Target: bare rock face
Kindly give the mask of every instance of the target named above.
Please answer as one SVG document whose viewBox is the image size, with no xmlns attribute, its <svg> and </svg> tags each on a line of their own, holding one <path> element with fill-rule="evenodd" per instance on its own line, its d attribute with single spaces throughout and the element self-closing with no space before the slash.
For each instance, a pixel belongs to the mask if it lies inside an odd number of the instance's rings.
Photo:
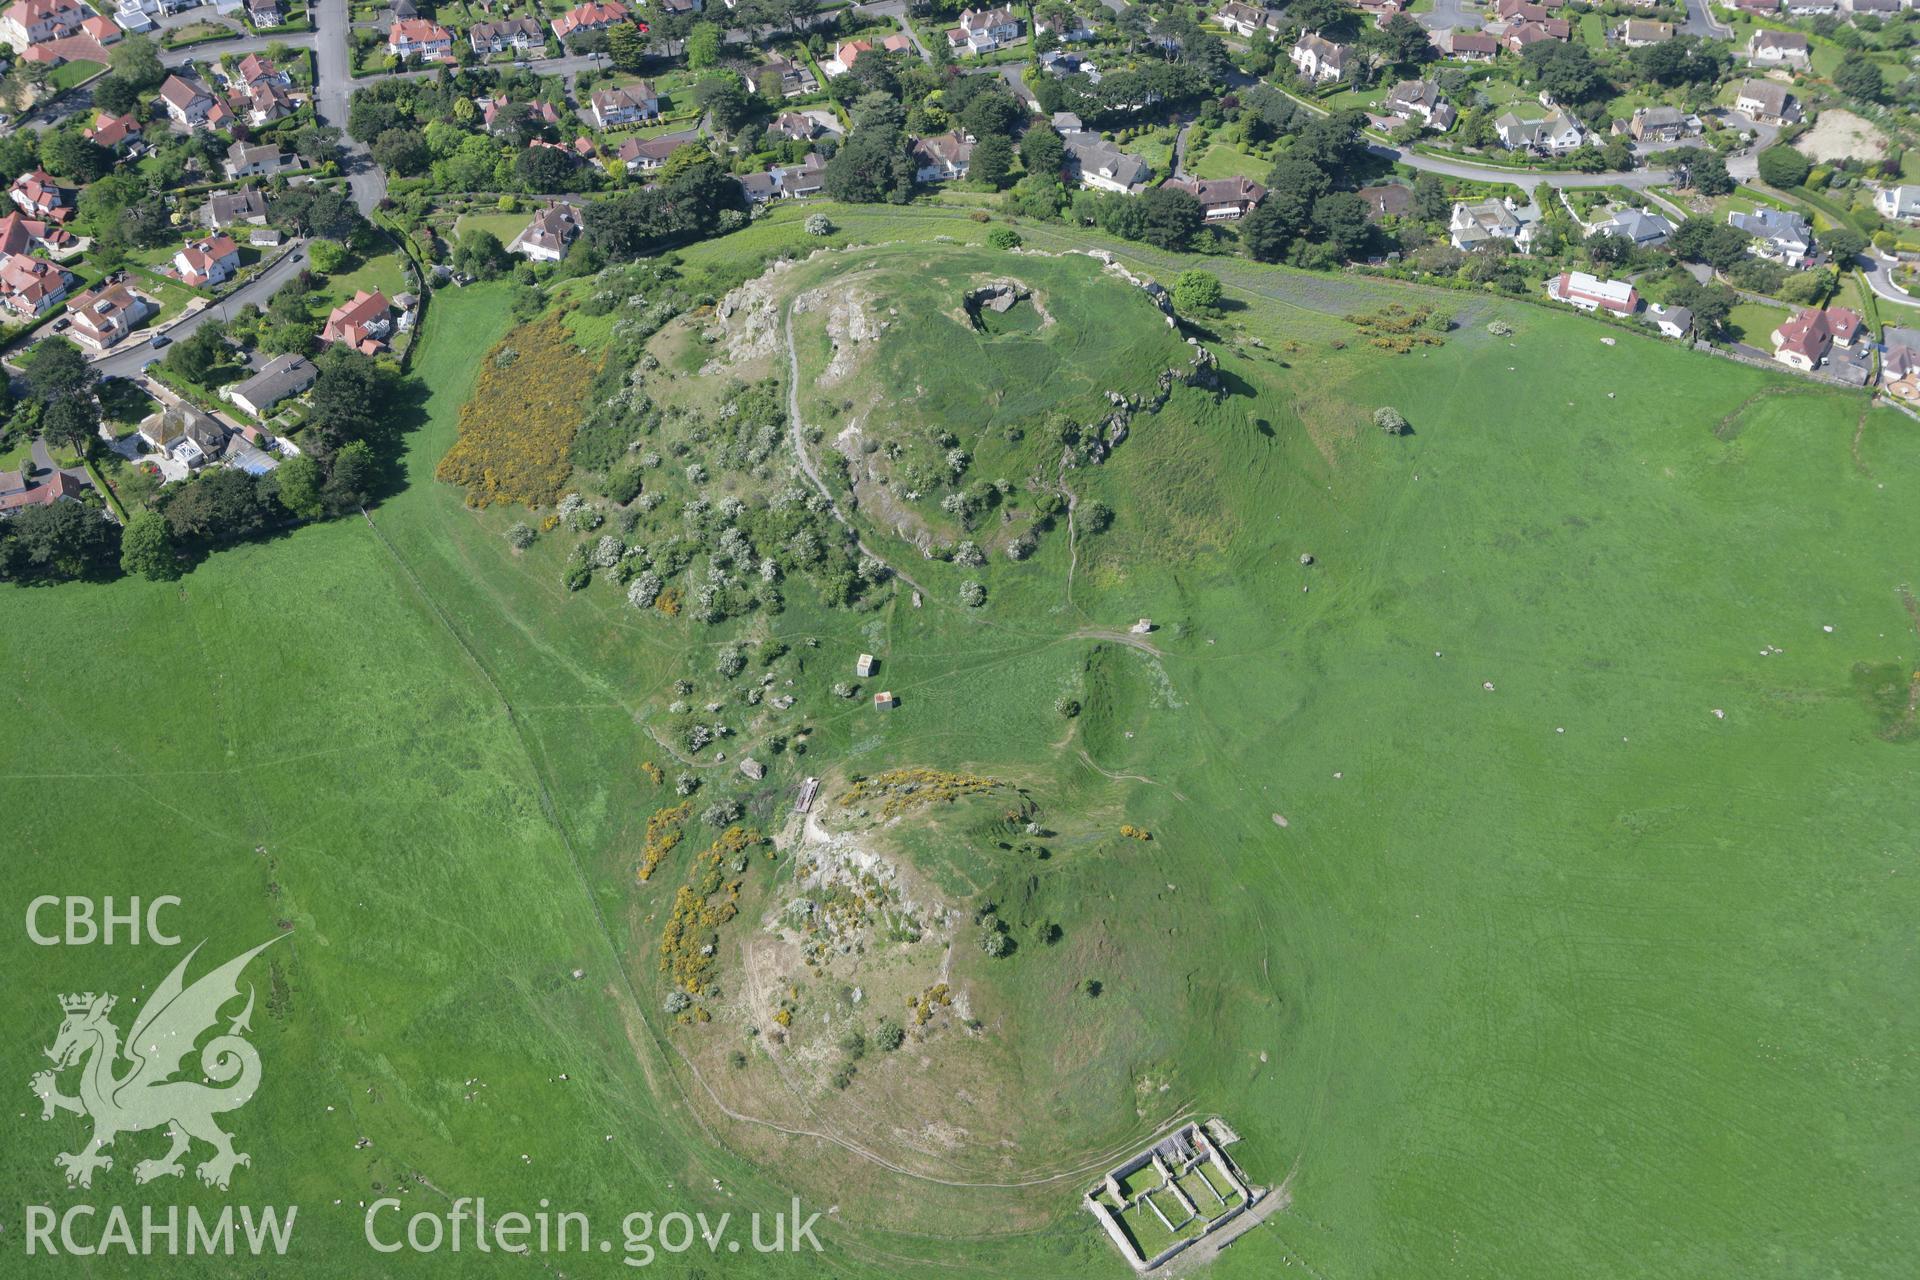
<svg viewBox="0 0 1920 1280">
<path fill-rule="evenodd" d="M 1002 279 L 968 291 L 963 297 L 963 304 L 969 316 L 977 318 L 982 311 L 991 311 L 997 314 L 1004 314 L 1019 302 L 1031 297 L 1031 290 L 1018 281 Z"/>
</svg>

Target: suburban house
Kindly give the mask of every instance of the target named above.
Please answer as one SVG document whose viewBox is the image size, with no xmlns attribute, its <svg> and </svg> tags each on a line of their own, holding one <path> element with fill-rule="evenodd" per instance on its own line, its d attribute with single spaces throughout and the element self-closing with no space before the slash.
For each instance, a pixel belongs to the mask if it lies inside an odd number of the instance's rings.
<svg viewBox="0 0 1920 1280">
<path fill-rule="evenodd" d="M 223 165 L 224 171 L 229 179 L 238 179 L 251 176 L 270 175 L 278 172 L 284 163 L 284 157 L 276 143 L 250 144 L 235 141 L 227 150 L 227 158 Z"/>
<path fill-rule="evenodd" d="M 563 258 L 582 226 L 579 210 L 567 202 L 556 202 L 534 214 L 528 225 L 519 232 L 506 247 L 508 252 L 520 255 L 537 262 L 556 262 Z"/>
<path fill-rule="evenodd" d="M 117 117 L 103 112 L 97 114 L 94 125 L 84 132 L 84 136 L 96 144 L 118 153 L 139 142 L 142 136 L 142 127 L 138 118 L 130 112 Z"/>
<path fill-rule="evenodd" d="M 1603 310 L 1616 315 L 1632 315 L 1639 307 L 1639 298 L 1631 283 L 1624 281 L 1603 282 L 1587 272 L 1574 271 L 1562 273 L 1548 284 L 1548 294 L 1553 299 L 1587 312 Z"/>
<path fill-rule="evenodd" d="M 1729 212 L 1728 223 L 1756 237 L 1747 250 L 1753 255 L 1780 262 L 1791 268 L 1799 268 L 1811 258 L 1815 247 L 1813 232 L 1807 219 L 1799 213 L 1762 206 L 1753 213 Z"/>
<path fill-rule="evenodd" d="M 249 52 L 237 65 L 229 78 L 250 87 L 266 83 L 277 84 L 284 88 L 293 86 L 293 78 L 289 73 L 279 67 L 271 60 Z"/>
<path fill-rule="evenodd" d="M 551 103 L 541 100 L 518 104 L 512 103 L 503 93 L 489 98 L 476 100 L 482 114 L 482 122 L 490 132 L 503 132 L 523 114 L 543 125 L 558 126 L 559 114 Z"/>
<path fill-rule="evenodd" d="M 1771 336 L 1775 348 L 1774 358 L 1781 363 L 1803 372 L 1815 369 L 1830 357 L 1834 348 L 1851 349 L 1866 336 L 1858 314 L 1845 307 L 1828 307 L 1824 309 L 1803 308 L 1777 328 Z"/>
<path fill-rule="evenodd" d="M 1675 31 L 1673 24 L 1669 22 L 1630 18 L 1615 29 L 1614 35 L 1617 42 L 1628 48 L 1638 48 L 1666 42 L 1674 39 Z"/>
<path fill-rule="evenodd" d="M 877 45 L 872 41 L 864 39 L 843 42 L 835 47 L 833 58 L 822 65 L 822 69 L 830 78 L 847 73 L 861 55 L 874 52 L 891 53 L 909 52 L 913 50 L 912 40 L 902 32 L 882 38 Z"/>
<path fill-rule="evenodd" d="M 916 169 L 916 180 L 922 183 L 931 183 L 966 177 L 974 143 L 961 133 L 951 131 L 941 135 L 914 139 L 910 150 Z"/>
<path fill-rule="evenodd" d="M 1806 35 L 1796 32 L 1759 29 L 1754 32 L 1747 43 L 1747 56 L 1753 65 L 1764 67 L 1786 66 L 1801 69 L 1811 67 L 1810 41 Z"/>
<path fill-rule="evenodd" d="M 123 281 L 99 286 L 76 296 L 69 301 L 67 313 L 70 323 L 67 335 L 96 352 L 105 351 L 125 338 L 160 309 L 156 302 Z"/>
<path fill-rule="evenodd" d="M 1920 400 L 1920 330 L 1889 325 L 1882 329 L 1883 351 L 1881 361 L 1882 386 L 1889 392 L 1909 401 Z"/>
<path fill-rule="evenodd" d="M 1577 149 L 1585 139 L 1585 130 L 1579 121 L 1559 108 L 1553 108 L 1546 117 L 1535 120 L 1523 120 L 1510 111 L 1495 120 L 1495 132 L 1504 146 L 1510 150 L 1528 150 L 1547 155 L 1561 155 Z"/>
<path fill-rule="evenodd" d="M 217 459 L 226 444 L 229 433 L 216 419 L 183 403 L 168 406 L 143 420 L 138 427 L 138 435 L 152 450 L 189 469 L 199 468 Z"/>
<path fill-rule="evenodd" d="M 641 81 L 630 86 L 597 91 L 591 94 L 587 113 L 596 127 L 602 130 L 642 123 L 656 118 L 661 114 L 658 94 L 649 82 Z"/>
<path fill-rule="evenodd" d="M 1399 183 L 1381 183 L 1360 188 L 1356 193 L 1366 206 L 1368 220 L 1377 222 L 1385 218 L 1406 216 L 1413 210 L 1413 193 L 1410 186 Z"/>
<path fill-rule="evenodd" d="M 28 219 L 16 212 L 0 219 L 0 305 L 13 314 L 28 317 L 40 315 L 64 299 L 74 278 L 56 264 L 36 255 L 35 250 L 65 247 L 73 242 L 70 234 L 51 222 Z"/>
<path fill-rule="evenodd" d="M 1446 131 L 1456 120 L 1456 111 L 1441 95 L 1438 86 L 1430 80 L 1406 80 L 1397 83 L 1389 92 L 1383 104 L 1384 114 L 1404 122 L 1418 120 L 1427 127 L 1440 132 Z"/>
<path fill-rule="evenodd" d="M 1798 119 L 1801 113 L 1799 105 L 1794 97 L 1784 86 L 1765 80 L 1751 80 L 1743 83 L 1736 92 L 1734 107 L 1760 124 L 1781 125 Z"/>
<path fill-rule="evenodd" d="M 70 219 L 76 211 L 74 201 L 53 176 L 37 169 L 18 175 L 9 188 L 10 200 L 23 212 L 33 217 L 63 223 Z"/>
<path fill-rule="evenodd" d="M 1097 39 L 1097 33 L 1085 18 L 1075 12 L 1069 10 L 1035 18 L 1035 31 L 1049 33 L 1060 43 L 1083 43 Z"/>
<path fill-rule="evenodd" d="M 60 501 L 79 501 L 83 487 L 78 479 L 64 470 L 56 469 L 37 486 L 28 487 L 20 472 L 0 472 L 0 517 L 8 516 L 21 509 L 32 507 L 50 506 Z"/>
<path fill-rule="evenodd" d="M 201 212 L 201 221 L 212 230 L 224 230 L 243 224 L 257 227 L 264 226 L 268 219 L 268 206 L 263 192 L 257 188 L 250 187 L 232 191 L 214 192 Z"/>
<path fill-rule="evenodd" d="M 274 80 L 266 79 L 250 86 L 242 86 L 228 96 L 228 105 L 234 114 L 256 128 L 284 118 L 293 113 L 296 104 L 284 88 Z"/>
<path fill-rule="evenodd" d="M 24 53 L 31 46 L 71 36 L 81 31 L 86 20 L 97 17 L 92 10 L 72 0 L 17 0 L 0 15 L 0 41 L 9 45 L 18 53 Z"/>
<path fill-rule="evenodd" d="M 648 172 L 660 168 L 671 154 L 681 146 L 700 143 L 700 136 L 697 129 L 645 138 L 630 137 L 622 141 L 615 154 L 630 173 Z"/>
<path fill-rule="evenodd" d="M 744 195 L 751 203 L 762 204 L 774 199 L 801 199 L 819 194 L 824 184 L 825 163 L 817 153 L 809 152 L 799 165 L 775 166 L 763 173 L 745 175 L 740 180 Z"/>
<path fill-rule="evenodd" d="M 221 397 L 255 418 L 264 420 L 278 403 L 311 387 L 317 379 L 317 367 L 304 357 L 296 354 L 282 354 L 266 362 L 259 371 L 243 381 L 225 386 L 220 391 Z"/>
<path fill-rule="evenodd" d="M 544 46 L 544 34 L 540 23 L 530 16 L 503 21 L 475 24 L 468 32 L 470 46 L 474 53 L 483 57 L 502 53 L 511 50 L 522 53 Z"/>
<path fill-rule="evenodd" d="M 158 94 L 171 120 L 177 124 L 190 128 L 196 128 L 211 123 L 219 123 L 210 118 L 218 104 L 212 96 L 200 83 L 171 74 L 163 83 Z"/>
<path fill-rule="evenodd" d="M 1757 16 L 1775 17 L 1781 14 L 1784 8 L 1784 0 L 1733 0 L 1733 8 L 1739 13 Z"/>
<path fill-rule="evenodd" d="M 246 0 L 248 19 L 256 28 L 277 27 L 286 21 L 286 15 L 281 0 Z"/>
<path fill-rule="evenodd" d="M 1660 214 L 1633 208 L 1622 208 L 1591 227 L 1590 234 L 1597 236 L 1610 235 L 1626 239 L 1636 247 L 1650 247 L 1664 244 L 1674 231 L 1674 225 Z"/>
<path fill-rule="evenodd" d="M 564 42 L 574 33 L 604 31 L 630 21 L 628 8 L 617 0 L 592 0 L 569 10 L 552 22 L 555 37 Z"/>
<path fill-rule="evenodd" d="M 787 111 L 778 113 L 767 128 L 767 136 L 786 141 L 811 141 L 823 131 L 821 125 L 817 120 L 803 112 Z"/>
<path fill-rule="evenodd" d="M 1637 108 L 1627 122 L 1615 122 L 1614 132 L 1624 132 L 1640 143 L 1666 143 L 1698 135 L 1701 131 L 1701 125 L 1697 117 L 1690 116 L 1679 108 L 1668 106 L 1649 106 Z"/>
<path fill-rule="evenodd" d="M 186 245 L 173 256 L 172 272 L 186 284 L 198 288 L 216 286 L 232 278 L 240 266 L 238 245 L 228 235 L 220 234 Z"/>
<path fill-rule="evenodd" d="M 1897 15 L 1904 7 L 1900 0 L 1841 0 L 1841 8 L 1851 16 L 1872 15 L 1887 19 Z"/>
<path fill-rule="evenodd" d="M 1548 41 L 1567 42 L 1571 36 L 1571 26 L 1567 21 L 1556 19 L 1546 19 L 1538 21 L 1526 21 L 1510 22 L 1502 36 L 1502 44 L 1516 55 L 1523 55 L 1528 47 Z"/>
<path fill-rule="evenodd" d="M 335 308 L 329 315 L 320 335 L 321 341 L 326 344 L 343 343 L 365 354 L 374 354 L 383 348 L 392 330 L 391 303 L 380 291 L 369 292 L 361 290 L 349 301 Z"/>
<path fill-rule="evenodd" d="M 780 96 L 788 98 L 805 95 L 816 91 L 819 85 L 810 68 L 804 63 L 776 54 L 771 56 L 754 71 L 752 86 L 757 89 L 764 84 L 770 83 L 769 77 L 777 77 Z"/>
<path fill-rule="evenodd" d="M 1692 329 L 1692 314 L 1688 308 L 1680 306 L 1663 306 L 1659 304 L 1649 304 L 1646 313 L 1648 321 L 1654 324 L 1662 335 L 1669 338 L 1682 339 L 1688 336 Z"/>
<path fill-rule="evenodd" d="M 1152 175 L 1151 167 L 1144 160 L 1120 150 L 1116 145 L 1095 133 L 1075 132 L 1063 136 L 1069 166 L 1083 187 L 1123 194 L 1136 194 L 1143 190 Z"/>
<path fill-rule="evenodd" d="M 961 12 L 958 26 L 946 32 L 949 46 L 953 51 L 977 54 L 992 52 L 1023 35 L 1023 23 L 1010 9 L 975 10 L 970 8 Z"/>
<path fill-rule="evenodd" d="M 1786 0 L 1785 11 L 1791 17 L 1807 17 L 1834 14 L 1838 7 L 1836 0 Z"/>
<path fill-rule="evenodd" d="M 1199 201 L 1208 223 L 1236 219 L 1249 212 L 1264 198 L 1266 191 L 1263 185 L 1243 177 L 1208 180 L 1189 176 L 1170 179 L 1162 185 L 1166 188 L 1185 191 Z"/>
<path fill-rule="evenodd" d="M 1300 75 L 1315 84 L 1326 83 L 1339 79 L 1346 71 L 1349 64 L 1349 47 L 1323 39 L 1317 32 L 1309 32 L 1302 35 L 1290 51 L 1290 59 Z"/>
<path fill-rule="evenodd" d="M 1472 62 L 1490 62 L 1496 58 L 1501 48 L 1498 41 L 1482 32 L 1453 29 L 1443 35 L 1443 48 L 1453 59 Z"/>
<path fill-rule="evenodd" d="M 1470 251 L 1495 240 L 1511 241 L 1523 255 L 1530 251 L 1535 232 L 1535 221 L 1522 218 L 1513 201 L 1491 198 L 1480 202 L 1454 204 L 1450 218 L 1449 237 L 1452 247 L 1464 251 Z"/>
<path fill-rule="evenodd" d="M 1375 26 L 1383 28 L 1390 19 L 1404 11 L 1409 7 L 1410 0 L 1353 0 L 1354 7 L 1364 15 L 1371 17 Z"/>
<path fill-rule="evenodd" d="M 1885 218 L 1897 220 L 1911 220 L 1920 217 L 1920 186 L 1901 185 L 1883 187 L 1875 193 L 1874 206 L 1877 212 Z"/>
<path fill-rule="evenodd" d="M 1283 30 L 1285 25 L 1278 13 L 1260 6 L 1243 3 L 1239 0 L 1229 0 L 1214 16 L 1216 21 L 1225 28 L 1243 37 L 1251 37 L 1263 30 L 1277 33 Z"/>
<path fill-rule="evenodd" d="M 388 31 L 387 50 L 391 56 L 402 59 L 433 60 L 451 60 L 453 53 L 453 36 L 449 30 L 430 20 L 414 18 L 394 20 Z"/>
</svg>

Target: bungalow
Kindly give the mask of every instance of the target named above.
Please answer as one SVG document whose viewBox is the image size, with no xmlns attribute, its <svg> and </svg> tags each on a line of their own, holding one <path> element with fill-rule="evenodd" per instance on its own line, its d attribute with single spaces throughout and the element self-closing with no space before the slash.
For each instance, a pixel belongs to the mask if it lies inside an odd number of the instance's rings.
<svg viewBox="0 0 1920 1280">
<path fill-rule="evenodd" d="M 1563 20 L 1549 19 L 1542 21 L 1526 21 L 1509 24 L 1502 36 L 1502 44 L 1516 55 L 1524 54 L 1528 47 L 1548 41 L 1566 42 L 1570 39 L 1571 25 Z"/>
<path fill-rule="evenodd" d="M 969 168 L 970 158 L 974 144 L 971 139 L 957 132 L 949 132 L 944 134 L 912 140 L 911 154 L 916 168 L 916 180 L 922 183 L 931 183 L 966 177 Z"/>
<path fill-rule="evenodd" d="M 1406 80 L 1398 83 L 1390 90 L 1384 102 L 1384 111 L 1386 115 L 1404 122 L 1417 119 L 1427 127 L 1442 132 L 1451 127 L 1456 118 L 1456 111 L 1441 95 L 1435 82 L 1420 80 Z"/>
<path fill-rule="evenodd" d="M 85 22 L 96 15 L 89 9 L 73 0 L 17 0 L 0 15 L 0 41 L 9 45 L 18 53 L 24 53 L 31 46 L 71 36 L 81 31 Z"/>
<path fill-rule="evenodd" d="M 201 211 L 200 220 L 211 229 L 224 230 L 243 224 L 258 227 L 265 226 L 268 219 L 268 206 L 263 192 L 257 188 L 249 187 L 234 191 L 214 193 Z"/>
<path fill-rule="evenodd" d="M 947 33 L 949 48 L 954 51 L 975 54 L 990 53 L 1023 35 L 1023 23 L 1010 9 L 975 10 L 968 7 L 961 12 L 958 26 Z"/>
<path fill-rule="evenodd" d="M 142 127 L 138 118 L 130 112 L 118 117 L 102 112 L 97 114 L 94 125 L 84 132 L 84 136 L 96 144 L 119 154 L 140 141 L 142 136 Z"/>
<path fill-rule="evenodd" d="M 1139 157 L 1123 152 L 1114 144 L 1095 133 L 1075 132 L 1064 136 L 1068 167 L 1074 172 L 1083 187 L 1123 194 L 1136 194 L 1144 189 L 1152 174 L 1151 167 Z"/>
<path fill-rule="evenodd" d="M 1209 180 L 1189 176 L 1170 179 L 1161 185 L 1166 188 L 1185 191 L 1200 202 L 1207 222 L 1214 222 L 1238 219 L 1252 210 L 1265 197 L 1266 189 L 1260 184 L 1244 177 Z"/>
<path fill-rule="evenodd" d="M 238 246 L 229 236 L 222 234 L 184 245 L 172 258 L 172 272 L 186 284 L 198 288 L 217 286 L 232 278 L 240 266 Z"/>
<path fill-rule="evenodd" d="M 1912 220 L 1920 217 L 1920 186 L 1900 185 L 1880 188 L 1874 195 L 1874 208 L 1883 217 L 1895 220 Z"/>
<path fill-rule="evenodd" d="M 275 357 L 264 364 L 259 371 L 243 381 L 223 387 L 219 393 L 221 397 L 255 418 L 264 420 L 278 403 L 311 387 L 317 379 L 317 367 L 304 357 L 296 354 L 284 354 Z"/>
<path fill-rule="evenodd" d="M 453 36 L 448 29 L 430 20 L 415 18 L 394 20 L 389 29 L 387 44 L 388 53 L 395 58 L 421 60 L 452 60 Z"/>
<path fill-rule="evenodd" d="M 805 63 L 790 59 L 775 53 L 755 70 L 752 82 L 755 88 L 772 83 L 772 78 L 777 77 L 780 97 L 789 98 L 810 94 L 818 90 L 818 83 L 811 70 Z"/>
<path fill-rule="evenodd" d="M 1555 300 L 1588 312 L 1603 310 L 1616 315 L 1631 315 L 1638 309 L 1639 298 L 1631 283 L 1624 281 L 1604 282 L 1586 272 L 1573 271 L 1562 273 L 1548 285 L 1548 295 Z"/>
<path fill-rule="evenodd" d="M 1342 78 L 1349 64 L 1350 52 L 1348 47 L 1324 39 L 1316 32 L 1309 32 L 1302 35 L 1290 52 L 1290 58 L 1300 75 L 1315 84 L 1327 83 Z"/>
<path fill-rule="evenodd" d="M 579 210 L 567 202 L 556 202 L 534 214 L 530 221 L 506 247 L 509 253 L 518 254 L 536 262 L 553 262 L 561 260 L 582 228 Z"/>
<path fill-rule="evenodd" d="M 1784 0 L 1733 0 L 1733 8 L 1740 13 L 1757 16 L 1777 17 L 1784 11 Z"/>
<path fill-rule="evenodd" d="M 1497 57 L 1501 45 L 1494 38 L 1482 32 L 1455 29 L 1445 34 L 1443 48 L 1448 55 L 1456 60 L 1474 62 L 1489 62 Z"/>
<path fill-rule="evenodd" d="M 10 186 L 9 195 L 13 203 L 23 212 L 34 217 L 64 223 L 74 215 L 75 209 L 74 201 L 53 176 L 37 169 L 19 175 Z"/>
<path fill-rule="evenodd" d="M 1625 239 L 1637 247 L 1651 247 L 1664 244 L 1674 231 L 1674 226 L 1668 219 L 1658 213 L 1632 208 L 1624 208 L 1615 211 L 1611 216 L 1594 224 L 1590 231 L 1593 236 L 1613 236 Z"/>
<path fill-rule="evenodd" d="M 208 123 L 210 114 L 216 104 L 211 94 L 198 82 L 171 74 L 163 83 L 159 91 L 159 96 L 170 118 L 177 124 L 190 128 L 197 128 Z"/>
<path fill-rule="evenodd" d="M 1239 0 L 1230 0 L 1214 15 L 1215 21 L 1228 30 L 1242 37 L 1251 37 L 1262 30 L 1276 33 L 1284 30 L 1284 23 L 1277 12 L 1260 6 L 1243 3 Z"/>
<path fill-rule="evenodd" d="M 799 165 L 773 167 L 765 172 L 745 175 L 739 180 L 744 194 L 750 203 L 761 204 L 774 199 L 803 199 L 819 194 L 824 184 L 825 163 L 818 154 L 809 152 Z"/>
<path fill-rule="evenodd" d="M 1786 0 L 1786 13 L 1793 17 L 1807 17 L 1834 14 L 1838 6 L 1835 0 Z"/>
<path fill-rule="evenodd" d="M 1773 331 L 1771 337 L 1776 361 L 1803 372 L 1811 371 L 1827 360 L 1835 347 L 1849 350 L 1866 335 L 1858 314 L 1845 307 L 1828 307 L 1824 309 L 1803 308 Z"/>
<path fill-rule="evenodd" d="M 69 303 L 67 314 L 71 320 L 68 335 L 96 352 L 103 352 L 118 343 L 159 311 L 159 304 L 123 281 L 118 283 L 104 284 L 74 297 Z"/>
<path fill-rule="evenodd" d="M 631 21 L 627 7 L 618 0 L 591 0 L 577 6 L 553 21 L 554 36 L 563 42 L 577 32 L 593 32 L 604 31 Z"/>
<path fill-rule="evenodd" d="M 359 290 L 351 300 L 335 308 L 329 315 L 319 336 L 324 344 L 343 343 L 365 354 L 373 354 L 383 349 L 392 329 L 391 304 L 382 292 Z"/>
<path fill-rule="evenodd" d="M 1806 70 L 1811 64 L 1811 49 L 1808 37 L 1798 32 L 1760 29 L 1754 32 L 1747 43 L 1747 56 L 1753 65 L 1764 67 L 1783 66 Z"/>
<path fill-rule="evenodd" d="M 1639 48 L 1667 42 L 1674 38 L 1676 28 L 1669 22 L 1629 18 L 1614 30 L 1614 39 L 1627 48 Z"/>
<path fill-rule="evenodd" d="M 281 26 L 287 19 L 281 0 L 246 0 L 248 21 L 256 28 L 265 28 Z"/>
<path fill-rule="evenodd" d="M 589 98 L 588 114 L 596 127 L 602 130 L 638 124 L 655 119 L 660 115 L 659 95 L 648 81 L 640 81 L 630 86 L 596 91 Z"/>
<path fill-rule="evenodd" d="M 1799 268 L 1811 258 L 1816 247 L 1811 225 L 1804 216 L 1796 212 L 1779 210 L 1763 206 L 1750 214 L 1735 211 L 1728 214 L 1728 223 L 1756 237 L 1747 252 L 1762 258 L 1777 261 L 1791 268 Z"/>
<path fill-rule="evenodd" d="M 1637 108 L 1627 122 L 1615 122 L 1615 132 L 1624 132 L 1639 143 L 1666 143 L 1698 135 L 1701 131 L 1700 120 L 1677 108 L 1669 106 L 1650 106 Z"/>
<path fill-rule="evenodd" d="M 1646 311 L 1647 319 L 1654 324 L 1663 336 L 1676 339 L 1684 339 L 1691 333 L 1693 320 L 1690 309 L 1680 306 L 1663 306 L 1659 304 L 1649 304 Z"/>
<path fill-rule="evenodd" d="M 511 51 L 522 53 L 544 45 L 543 29 L 538 21 L 529 16 L 515 19 L 476 24 L 469 31 L 469 42 L 474 54 L 484 57 Z"/>
<path fill-rule="evenodd" d="M 1734 107 L 1759 124 L 1782 125 L 1798 119 L 1801 113 L 1797 100 L 1784 86 L 1768 81 L 1751 80 L 1743 83 L 1736 92 Z"/>
<path fill-rule="evenodd" d="M 701 141 L 699 131 L 694 129 L 648 138 L 629 137 L 621 142 L 616 155 L 630 173 L 650 172 L 661 167 L 672 153 L 683 145 L 697 144 Z"/>
<path fill-rule="evenodd" d="M 1562 155 L 1577 149 L 1585 139 L 1585 130 L 1578 120 L 1556 107 L 1545 118 L 1524 121 L 1512 112 L 1505 113 L 1495 121 L 1495 131 L 1503 145 L 1510 150 L 1528 150 L 1545 155 Z"/>
<path fill-rule="evenodd" d="M 1450 218 L 1450 242 L 1456 250 L 1469 251 L 1497 240 L 1511 241 L 1521 253 L 1529 253 L 1535 234 L 1535 221 L 1523 217 L 1511 199 L 1489 199 L 1476 203 L 1455 203 Z"/>
<path fill-rule="evenodd" d="M 227 158 L 223 166 L 229 180 L 252 176 L 269 175 L 277 173 L 285 162 L 285 157 L 276 144 L 268 143 L 252 145 L 236 141 L 227 150 Z"/>
<path fill-rule="evenodd" d="M 1903 6 L 1900 0 L 1841 0 L 1841 8 L 1851 16 L 1872 15 L 1886 19 L 1898 14 L 1902 10 Z"/>
</svg>

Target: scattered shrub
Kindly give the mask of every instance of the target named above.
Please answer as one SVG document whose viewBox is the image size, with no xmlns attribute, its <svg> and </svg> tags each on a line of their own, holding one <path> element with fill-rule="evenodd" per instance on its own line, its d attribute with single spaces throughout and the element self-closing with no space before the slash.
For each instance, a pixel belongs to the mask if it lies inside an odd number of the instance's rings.
<svg viewBox="0 0 1920 1280">
<path fill-rule="evenodd" d="M 892 1019 L 884 1019 L 876 1025 L 873 1041 L 882 1052 L 892 1052 L 904 1042 L 904 1030 L 898 1022 Z"/>
<path fill-rule="evenodd" d="M 959 600 L 962 605 L 971 608 L 977 608 L 984 604 L 987 595 L 985 587 L 979 581 L 969 580 L 962 583 L 958 593 Z"/>
<path fill-rule="evenodd" d="M 995 227 L 987 233 L 987 242 L 996 249 L 1007 251 L 1019 247 L 1022 243 L 1022 237 L 1010 227 Z"/>
<path fill-rule="evenodd" d="M 1411 428 L 1405 417 L 1398 411 L 1391 407 L 1383 406 L 1375 410 L 1373 417 L 1376 426 L 1389 435 L 1405 435 Z"/>
<path fill-rule="evenodd" d="M 813 236 L 822 237 L 832 234 L 835 228 L 830 219 L 824 213 L 816 213 L 808 215 L 803 224 L 806 233 Z"/>
<path fill-rule="evenodd" d="M 533 544 L 537 537 L 536 529 L 523 522 L 517 522 L 506 530 L 505 536 L 510 546 L 517 550 L 525 550 Z"/>
</svg>

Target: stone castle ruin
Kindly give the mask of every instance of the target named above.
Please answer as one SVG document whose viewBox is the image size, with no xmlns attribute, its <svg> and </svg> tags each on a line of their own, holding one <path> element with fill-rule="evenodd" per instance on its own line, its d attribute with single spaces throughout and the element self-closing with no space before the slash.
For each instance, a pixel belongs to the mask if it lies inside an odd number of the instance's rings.
<svg viewBox="0 0 1920 1280">
<path fill-rule="evenodd" d="M 1214 1119 L 1203 1125 L 1189 1122 L 1111 1170 L 1084 1195 L 1084 1202 L 1134 1269 L 1141 1273 L 1156 1270 L 1189 1248 L 1231 1224 L 1268 1193 L 1265 1188 L 1251 1187 L 1222 1148 L 1237 1138 L 1222 1120 Z"/>
</svg>

